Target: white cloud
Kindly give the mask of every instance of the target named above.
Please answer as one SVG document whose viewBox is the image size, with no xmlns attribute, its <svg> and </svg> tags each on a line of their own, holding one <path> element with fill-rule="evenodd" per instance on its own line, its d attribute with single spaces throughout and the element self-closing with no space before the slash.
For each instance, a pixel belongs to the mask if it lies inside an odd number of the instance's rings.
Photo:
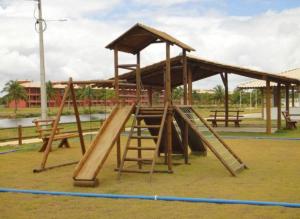
<svg viewBox="0 0 300 219">
<path fill-rule="evenodd" d="M 52 0 L 44 2 L 44 14 L 46 19 L 69 18 L 69 22 L 49 22 L 47 31 L 45 33 L 46 71 L 48 80 L 66 80 L 71 76 L 77 79 L 104 79 L 112 76 L 113 68 L 112 52 L 103 48 L 110 42 L 136 22 L 144 22 L 167 32 L 198 50 L 196 54 L 204 58 L 222 62 L 274 72 L 300 67 L 300 8 L 292 9 L 280 12 L 274 12 L 270 11 L 254 17 L 235 17 L 223 15 L 219 13 L 212 13 L 197 15 L 188 11 L 181 13 L 168 8 L 154 10 L 145 8 L 137 13 L 127 8 L 122 15 L 115 11 L 117 7 L 121 7 L 123 3 L 117 0 L 105 1 L 92 0 L 88 1 L 79 0 L 65 1 Z M 37 34 L 34 30 L 33 8 L 34 3 L 17 0 L 10 1 L 5 4 L 0 0 L 0 88 L 8 79 L 26 79 L 39 80 L 38 41 Z M 143 65 L 158 61 L 164 57 L 164 52 L 160 45 L 156 45 L 142 52 L 142 61 Z M 210 87 L 222 82 L 218 77 L 196 84 L 204 88 Z M 245 78 L 231 77 L 230 83 L 232 87 Z M 96 19 L 92 16 L 106 14 L 106 18 Z M 173 55 L 177 55 L 181 50 L 172 49 Z M 110 18 L 109 12 L 119 15 Z M 127 62 L 130 58 L 126 57 L 122 62 Z M 177 4 L 186 0 L 176 0 Z M 139 4 L 139 0 L 135 0 L 135 4 Z M 169 5 L 173 2 L 166 1 Z"/>
</svg>

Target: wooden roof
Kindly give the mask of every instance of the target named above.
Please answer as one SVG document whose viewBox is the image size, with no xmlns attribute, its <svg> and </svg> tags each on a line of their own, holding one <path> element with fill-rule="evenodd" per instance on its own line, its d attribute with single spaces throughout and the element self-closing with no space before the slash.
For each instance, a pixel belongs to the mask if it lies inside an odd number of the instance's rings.
<svg viewBox="0 0 300 219">
<path fill-rule="evenodd" d="M 191 56 L 187 56 L 188 69 L 189 67 L 192 72 L 192 81 L 196 81 L 224 72 L 235 74 L 255 79 L 266 80 L 267 78 L 271 81 L 275 82 L 279 82 L 285 84 L 296 84 L 300 85 L 300 80 L 286 77 L 281 75 L 273 74 L 261 71 L 253 70 L 246 68 L 224 64 L 219 63 L 202 59 L 198 57 Z M 165 60 L 157 63 L 141 68 L 141 78 L 143 86 L 152 86 L 159 87 L 163 88 L 164 84 L 164 75 L 163 73 L 165 65 Z M 182 56 L 177 56 L 171 59 L 171 81 L 172 87 L 176 87 L 182 85 Z M 131 83 L 135 83 L 135 71 L 132 71 L 119 76 L 120 80 L 125 80 Z"/>
<path fill-rule="evenodd" d="M 105 47 L 109 49 L 113 49 L 117 48 L 118 50 L 123 52 L 135 54 L 147 47 L 149 45 L 158 41 L 159 40 L 165 42 L 169 42 L 170 44 L 174 44 L 188 51 L 195 51 L 193 48 L 182 42 L 178 40 L 170 35 L 166 33 L 145 25 L 138 23 L 135 25 L 115 40 Z"/>
</svg>

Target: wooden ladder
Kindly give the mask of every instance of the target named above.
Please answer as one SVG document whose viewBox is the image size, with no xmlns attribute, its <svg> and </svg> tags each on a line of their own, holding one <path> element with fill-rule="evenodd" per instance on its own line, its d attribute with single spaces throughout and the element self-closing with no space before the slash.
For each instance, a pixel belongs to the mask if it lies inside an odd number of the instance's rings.
<svg viewBox="0 0 300 219">
<path fill-rule="evenodd" d="M 153 174 L 158 152 L 162 137 L 166 119 L 168 107 L 167 105 L 163 108 L 159 108 L 145 107 L 137 106 L 131 128 L 125 148 L 120 167 L 118 171 L 118 178 L 120 179 L 122 172 L 133 173 L 150 173 L 150 177 Z M 156 125 L 142 125 L 141 123 L 143 119 L 152 119 L 150 118 L 160 119 L 160 124 Z M 145 129 L 158 129 L 158 135 L 143 135 L 141 131 Z M 125 162 L 137 162 L 138 169 L 132 169 L 124 168 Z M 153 139 L 155 142 L 155 146 L 150 147 L 142 144 L 142 140 L 146 139 Z M 142 151 L 152 151 L 153 153 L 152 158 L 142 158 Z M 128 157 L 128 151 L 133 150 L 138 151 L 137 158 Z M 142 164 L 147 162 L 152 164 L 149 170 L 142 169 Z M 137 139 L 137 144 L 136 146 L 131 145 L 132 139 Z"/>
</svg>

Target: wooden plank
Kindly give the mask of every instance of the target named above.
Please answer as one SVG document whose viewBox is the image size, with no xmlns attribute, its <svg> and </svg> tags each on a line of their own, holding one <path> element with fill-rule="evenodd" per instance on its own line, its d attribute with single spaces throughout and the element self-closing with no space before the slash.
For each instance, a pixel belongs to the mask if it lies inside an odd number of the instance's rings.
<svg viewBox="0 0 300 219">
<path fill-rule="evenodd" d="M 202 133 L 198 131 L 198 130 L 195 126 L 184 114 L 179 108 L 180 107 L 175 106 L 175 108 L 179 114 L 189 125 L 200 137 L 205 144 L 215 155 L 225 167 L 231 174 L 232 176 L 236 176 L 236 175 L 234 171 L 226 162 L 223 158 L 215 149 L 207 140 L 202 134 Z"/>
<path fill-rule="evenodd" d="M 135 106 L 128 106 L 118 107 L 116 112 L 111 116 L 109 120 L 104 127 L 102 127 L 93 141 L 91 146 L 84 156 L 75 170 L 73 177 L 76 180 L 94 180 L 101 169 L 108 156 L 119 136 L 122 131 L 125 124 L 128 120 Z"/>
</svg>

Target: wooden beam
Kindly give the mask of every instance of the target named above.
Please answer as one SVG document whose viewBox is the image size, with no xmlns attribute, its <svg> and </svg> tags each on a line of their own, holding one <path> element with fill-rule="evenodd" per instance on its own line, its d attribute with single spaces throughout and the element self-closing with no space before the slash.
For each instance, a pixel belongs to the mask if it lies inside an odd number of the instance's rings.
<svg viewBox="0 0 300 219">
<path fill-rule="evenodd" d="M 188 103 L 189 105 L 193 105 L 192 90 L 192 75 L 193 73 L 191 68 L 189 66 L 188 68 L 188 73 L 187 71 L 188 81 Z"/>
<path fill-rule="evenodd" d="M 265 110 L 265 89 L 263 88 L 261 88 L 261 111 L 262 119 L 266 118 L 265 117 L 264 108 Z"/>
<path fill-rule="evenodd" d="M 137 101 L 138 105 L 140 105 L 141 99 L 141 78 L 140 63 L 140 53 L 139 51 L 136 55 L 136 63 L 137 61 L 136 68 L 136 88 L 137 90 L 136 89 Z"/>
<path fill-rule="evenodd" d="M 166 101 L 165 105 L 168 105 L 167 120 L 167 131 L 166 129 L 167 137 L 167 152 L 168 160 L 167 158 L 168 164 L 168 171 L 171 172 L 172 172 L 172 130 L 173 114 L 172 109 L 171 90 L 171 74 L 170 51 L 170 44 L 168 43 L 166 43 L 166 59 L 165 84 L 165 94 L 166 96 L 165 101 Z"/>
<path fill-rule="evenodd" d="M 152 107 L 153 103 L 153 90 L 150 86 L 150 88 L 148 88 L 148 102 L 150 107 Z"/>
<path fill-rule="evenodd" d="M 182 54 L 183 52 L 182 58 L 183 58 L 182 62 L 183 66 L 183 75 L 182 79 L 183 83 L 183 91 L 184 91 L 183 93 L 184 105 L 187 105 L 188 101 L 187 102 L 188 98 L 187 81 L 187 63 L 186 50 L 183 49 Z"/>
<path fill-rule="evenodd" d="M 276 95 L 277 109 L 277 128 L 278 130 L 281 129 L 281 84 L 279 83 L 277 83 L 277 91 Z"/>
<path fill-rule="evenodd" d="M 292 91 L 292 107 L 295 107 L 295 87 L 293 86 L 291 87 Z"/>
<path fill-rule="evenodd" d="M 228 86 L 228 73 L 224 72 L 226 73 L 220 73 L 221 78 L 223 82 L 225 90 L 224 106 L 225 112 L 225 126 L 228 127 L 228 119 L 229 113 L 228 115 L 229 107 L 229 96 L 228 91 L 229 93 Z"/>
<path fill-rule="evenodd" d="M 267 77 L 266 82 L 266 132 L 267 134 L 271 134 L 271 92 L 270 85 L 270 81 Z"/>
<path fill-rule="evenodd" d="M 290 108 L 289 104 L 290 106 L 289 102 L 290 104 L 289 99 L 289 88 L 290 88 L 288 84 L 286 84 L 285 87 L 285 92 L 286 106 L 286 111 L 288 114 L 289 116 L 290 111 L 289 113 L 290 109 Z"/>
<path fill-rule="evenodd" d="M 114 80 L 115 94 L 117 103 L 119 103 L 119 78 L 118 65 L 119 67 L 118 62 L 118 51 L 116 47 L 114 50 L 114 60 L 115 76 Z"/>
<path fill-rule="evenodd" d="M 73 105 L 76 121 L 78 131 L 79 135 L 81 150 L 82 151 L 82 155 L 85 154 L 86 148 L 85 150 L 85 145 L 83 135 L 81 124 L 79 113 L 79 111 L 77 105 L 76 96 L 73 84 L 72 83 L 72 78 L 70 78 L 71 82 L 70 87 L 71 94 Z"/>
<path fill-rule="evenodd" d="M 119 103 L 119 71 L 118 67 L 119 67 L 118 53 L 118 49 L 116 47 L 114 50 L 114 60 L 115 74 L 114 83 L 115 91 L 116 101 L 118 105 Z M 116 142 L 117 147 L 116 148 L 117 164 L 117 168 L 119 168 L 121 163 L 121 142 L 120 135 L 117 139 L 117 144 Z"/>
<path fill-rule="evenodd" d="M 184 105 L 187 105 L 188 103 L 188 87 L 187 72 L 187 63 L 186 50 L 183 49 L 182 53 L 183 55 L 182 54 L 183 75 L 183 79 L 182 77 L 183 83 L 183 91 L 184 89 L 183 96 L 183 101 Z M 182 134 L 182 140 L 184 151 L 185 164 L 188 164 L 188 125 L 185 121 L 184 124 L 184 126 Z"/>
</svg>

